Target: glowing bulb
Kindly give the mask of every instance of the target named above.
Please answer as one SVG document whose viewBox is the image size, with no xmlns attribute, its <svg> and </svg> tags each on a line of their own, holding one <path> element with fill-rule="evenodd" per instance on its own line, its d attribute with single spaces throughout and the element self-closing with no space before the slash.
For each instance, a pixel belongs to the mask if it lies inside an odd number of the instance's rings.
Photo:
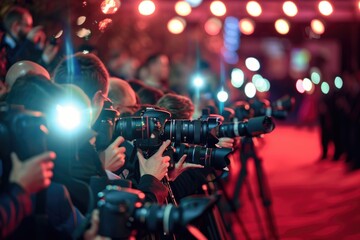
<svg viewBox="0 0 360 240">
<path fill-rule="evenodd" d="M 343 85 L 343 81 L 341 77 L 337 76 L 334 81 L 335 87 L 339 89 L 341 89 Z"/>
<path fill-rule="evenodd" d="M 218 16 L 222 16 L 226 14 L 226 8 L 225 4 L 221 1 L 213 1 L 210 5 L 210 11 L 211 11 L 213 15 Z"/>
<path fill-rule="evenodd" d="M 244 73 L 241 69 L 235 68 L 234 68 L 231 73 L 231 83 L 234 87 L 239 88 L 243 85 L 244 81 Z"/>
<path fill-rule="evenodd" d="M 239 28 L 241 32 L 242 33 L 246 35 L 250 35 L 254 32 L 255 28 L 255 24 L 254 21 L 248 18 L 244 18 L 239 21 Z"/>
<path fill-rule="evenodd" d="M 147 16 L 152 14 L 154 13 L 156 8 L 154 2 L 150 0 L 144 0 L 139 4 L 138 9 L 140 14 L 143 15 Z"/>
<path fill-rule="evenodd" d="M 218 92 L 217 97 L 220 102 L 226 102 L 228 99 L 228 93 L 226 91 L 222 90 Z"/>
<path fill-rule="evenodd" d="M 261 15 L 262 11 L 262 9 L 259 3 L 255 1 L 249 1 L 246 5 L 246 9 L 249 15 L 254 16 L 252 17 L 257 17 Z"/>
<path fill-rule="evenodd" d="M 313 32 L 319 35 L 323 34 L 325 30 L 325 26 L 324 25 L 321 21 L 317 19 L 313 19 L 311 22 L 311 28 Z"/>
<path fill-rule="evenodd" d="M 321 90 L 324 94 L 328 94 L 330 89 L 330 87 L 328 83 L 326 82 L 322 82 L 321 86 Z"/>
<path fill-rule="evenodd" d="M 257 59 L 253 57 L 250 57 L 246 59 L 245 62 L 246 67 L 251 71 L 258 71 L 260 68 L 260 63 Z"/>
<path fill-rule="evenodd" d="M 279 33 L 283 35 L 287 34 L 289 32 L 290 28 L 289 23 L 284 19 L 278 19 L 275 23 L 275 28 L 277 31 Z"/>
<path fill-rule="evenodd" d="M 244 92 L 245 90 L 245 95 L 249 98 L 253 98 L 256 94 L 256 89 L 255 85 L 251 82 L 248 82 L 245 86 Z"/>
<path fill-rule="evenodd" d="M 206 33 L 212 36 L 217 35 L 220 31 L 222 27 L 222 23 L 219 19 L 215 18 L 211 18 L 207 20 L 204 26 Z"/>
<path fill-rule="evenodd" d="M 291 1 L 287 1 L 283 3 L 283 11 L 287 16 L 292 17 L 296 16 L 298 12 L 298 11 L 297 7 L 295 3 Z"/>
<path fill-rule="evenodd" d="M 321 1 L 318 6 L 318 8 L 321 14 L 325 16 L 328 16 L 332 14 L 333 10 L 333 8 L 330 2 L 326 1 Z"/>
<path fill-rule="evenodd" d="M 174 17 L 168 22 L 167 27 L 170 32 L 174 34 L 179 34 L 183 32 L 185 28 L 186 24 L 186 21 L 182 18 L 178 17 Z"/>
<path fill-rule="evenodd" d="M 296 88 L 299 93 L 304 93 L 305 91 L 305 89 L 303 87 L 303 80 L 302 79 L 298 79 L 296 83 Z"/>
<path fill-rule="evenodd" d="M 175 5 L 175 10 L 178 15 L 182 16 L 186 16 L 190 14 L 192 10 L 192 9 L 189 3 L 185 1 L 178 1 Z"/>
</svg>

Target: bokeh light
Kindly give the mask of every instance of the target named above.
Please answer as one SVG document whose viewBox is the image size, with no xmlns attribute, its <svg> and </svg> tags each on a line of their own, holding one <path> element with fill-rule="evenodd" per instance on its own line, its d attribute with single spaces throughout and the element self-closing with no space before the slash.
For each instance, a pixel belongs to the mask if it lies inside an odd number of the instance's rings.
<svg viewBox="0 0 360 240">
<path fill-rule="evenodd" d="M 198 6 L 202 3 L 202 0 L 186 0 L 186 3 L 187 1 L 190 5 L 190 6 L 194 8 Z"/>
<path fill-rule="evenodd" d="M 149 0 L 144 0 L 139 4 L 138 9 L 140 14 L 146 16 L 152 15 L 155 11 L 156 7 L 153 1 Z"/>
<path fill-rule="evenodd" d="M 178 1 L 175 5 L 175 10 L 178 15 L 182 16 L 186 16 L 190 14 L 192 10 L 192 9 L 189 3 L 185 1 Z"/>
<path fill-rule="evenodd" d="M 204 28 L 206 33 L 212 36 L 218 35 L 221 30 L 222 26 L 222 21 L 217 18 L 209 18 L 205 23 Z"/>
<path fill-rule="evenodd" d="M 315 19 L 313 19 L 311 22 L 311 28 L 313 32 L 319 35 L 323 34 L 325 30 L 325 27 L 321 20 Z"/>
<path fill-rule="evenodd" d="M 298 79 L 296 83 L 296 88 L 299 93 L 304 93 L 305 91 L 305 89 L 303 87 L 303 80 L 302 79 Z"/>
<path fill-rule="evenodd" d="M 77 18 L 77 25 L 79 25 L 79 26 L 83 24 L 86 20 L 86 16 L 81 16 Z"/>
<path fill-rule="evenodd" d="M 321 86 L 321 90 L 324 94 L 328 94 L 330 90 L 330 87 L 328 83 L 326 82 L 322 82 Z"/>
<path fill-rule="evenodd" d="M 322 15 L 327 16 L 331 15 L 333 12 L 333 7 L 329 1 L 321 1 L 320 3 L 319 1 L 318 7 L 319 11 Z"/>
<path fill-rule="evenodd" d="M 175 17 L 168 21 L 167 27 L 169 31 L 170 32 L 174 34 L 179 34 L 183 32 L 185 28 L 186 24 L 186 20 L 180 17 Z"/>
<path fill-rule="evenodd" d="M 275 28 L 278 33 L 284 35 L 288 33 L 290 29 L 290 27 L 289 22 L 284 19 L 279 19 L 277 20 L 276 20 L 275 24 Z"/>
<path fill-rule="evenodd" d="M 261 5 L 256 1 L 249 1 L 246 5 L 246 9 L 249 15 L 254 16 L 252 17 L 257 17 L 261 15 L 262 11 Z"/>
<path fill-rule="evenodd" d="M 312 71 L 311 73 L 311 77 L 310 77 L 312 82 L 315 84 L 319 84 L 321 80 L 321 76 L 319 72 L 317 71 Z"/>
<path fill-rule="evenodd" d="M 245 90 L 245 95 L 249 98 L 253 98 L 256 94 L 256 89 L 255 85 L 251 82 L 248 82 L 245 86 L 244 92 Z"/>
<path fill-rule="evenodd" d="M 285 2 L 284 2 L 282 7 L 283 11 L 287 16 L 292 17 L 296 16 L 298 12 L 298 9 L 295 3 L 291 1 L 287 1 Z"/>
<path fill-rule="evenodd" d="M 313 86 L 313 84 L 309 78 L 304 78 L 303 82 L 302 80 L 303 89 L 308 92 L 312 90 Z"/>
<path fill-rule="evenodd" d="M 244 73 L 241 69 L 237 68 L 234 68 L 231 73 L 231 83 L 235 88 L 239 88 L 243 85 L 244 81 Z"/>
<path fill-rule="evenodd" d="M 99 22 L 98 26 L 100 31 L 103 32 L 105 31 L 112 22 L 112 19 L 108 18 L 105 19 Z"/>
<path fill-rule="evenodd" d="M 105 14 L 112 14 L 116 13 L 119 8 L 121 4 L 119 0 L 104 0 L 101 4 L 101 11 Z"/>
<path fill-rule="evenodd" d="M 78 33 L 76 33 L 78 37 L 83 38 L 89 37 L 91 33 L 91 30 L 90 29 L 82 28 L 78 31 L 76 32 Z"/>
<path fill-rule="evenodd" d="M 195 86 L 197 88 L 201 88 L 203 87 L 205 83 L 204 84 L 204 79 L 200 76 L 195 76 L 193 79 L 193 86 Z"/>
<path fill-rule="evenodd" d="M 258 71 L 260 68 L 260 63 L 257 59 L 253 57 L 250 57 L 246 59 L 245 62 L 246 67 L 251 71 Z"/>
<path fill-rule="evenodd" d="M 250 35 L 254 32 L 255 28 L 255 24 L 254 21 L 248 18 L 244 18 L 239 21 L 239 28 L 241 32 L 242 33 L 246 35 Z"/>
<path fill-rule="evenodd" d="M 220 102 L 225 102 L 227 101 L 229 96 L 227 92 L 223 90 L 222 90 L 218 92 L 217 97 Z"/>
<path fill-rule="evenodd" d="M 343 81 L 341 77 L 340 76 L 336 76 L 334 82 L 334 84 L 336 88 L 341 89 L 343 85 Z"/>
<path fill-rule="evenodd" d="M 226 7 L 225 4 L 221 1 L 213 1 L 210 5 L 210 10 L 213 15 L 218 16 L 223 16 L 225 15 L 227 10 L 226 11 Z"/>
</svg>

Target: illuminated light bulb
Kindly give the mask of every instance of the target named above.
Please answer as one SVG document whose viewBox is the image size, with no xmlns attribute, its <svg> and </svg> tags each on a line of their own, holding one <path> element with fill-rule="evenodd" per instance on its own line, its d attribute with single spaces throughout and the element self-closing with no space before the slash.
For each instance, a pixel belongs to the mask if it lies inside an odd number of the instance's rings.
<svg viewBox="0 0 360 240">
<path fill-rule="evenodd" d="M 223 90 L 222 90 L 218 92 L 217 97 L 220 102 L 225 102 L 227 101 L 229 96 L 227 92 Z"/>
<path fill-rule="evenodd" d="M 217 16 L 221 16 L 225 15 L 227 10 L 226 11 L 226 7 L 225 4 L 221 1 L 213 1 L 210 5 L 210 11 L 211 11 L 213 15 Z"/>
<path fill-rule="evenodd" d="M 330 87 L 328 83 L 326 82 L 322 82 L 321 86 L 321 90 L 324 94 L 328 94 L 330 90 Z"/>
<path fill-rule="evenodd" d="M 255 24 L 254 21 L 248 18 L 244 18 L 239 21 L 239 28 L 241 32 L 242 33 L 246 35 L 250 35 L 254 32 L 255 28 Z"/>
<path fill-rule="evenodd" d="M 334 81 L 334 84 L 336 88 L 341 89 L 343 85 L 343 81 L 341 77 L 337 76 Z"/>
<path fill-rule="evenodd" d="M 249 98 L 253 98 L 256 94 L 256 89 L 255 85 L 251 82 L 248 82 L 245 86 L 244 92 L 245 90 L 245 95 Z"/>
<path fill-rule="evenodd" d="M 187 1 L 190 5 L 190 6 L 194 8 L 195 7 L 199 6 L 202 2 L 202 0 L 186 0 L 186 3 Z"/>
<path fill-rule="evenodd" d="M 261 15 L 262 11 L 262 9 L 260 5 L 257 1 L 249 1 L 246 5 L 246 9 L 249 15 L 254 16 L 252 17 L 257 17 Z"/>
<path fill-rule="evenodd" d="M 318 5 L 318 7 L 319 11 L 322 15 L 327 16 L 331 15 L 333 12 L 333 7 L 330 2 L 326 1 L 321 1 Z"/>
<path fill-rule="evenodd" d="M 296 88 L 299 93 L 304 93 L 305 91 L 305 89 L 303 87 L 303 80 L 302 79 L 298 79 L 296 83 Z"/>
<path fill-rule="evenodd" d="M 143 15 L 147 16 L 152 15 L 155 11 L 156 8 L 154 2 L 150 0 L 144 0 L 139 4 L 138 9 L 140 14 Z"/>
<path fill-rule="evenodd" d="M 260 63 L 257 59 L 253 57 L 250 57 L 246 59 L 245 62 L 246 67 L 251 71 L 258 71 L 260 68 Z"/>
<path fill-rule="evenodd" d="M 315 19 L 313 19 L 311 22 L 311 28 L 313 32 L 319 35 L 323 34 L 325 30 L 325 27 L 321 20 Z"/>
<path fill-rule="evenodd" d="M 179 17 L 174 17 L 168 22 L 167 27 L 169 31 L 170 32 L 174 34 L 179 34 L 183 32 L 185 28 L 186 24 L 186 22 L 183 18 Z"/>
<path fill-rule="evenodd" d="M 104 14 L 112 14 L 116 13 L 121 4 L 119 0 L 104 0 L 101 4 L 101 9 Z"/>
<path fill-rule="evenodd" d="M 244 81 L 244 73 L 241 69 L 235 68 L 234 68 L 231 73 L 231 83 L 235 88 L 239 88 L 243 85 Z"/>
<path fill-rule="evenodd" d="M 288 33 L 290 29 L 289 23 L 284 19 L 278 19 L 275 23 L 275 28 L 278 33 L 284 35 Z"/>
<path fill-rule="evenodd" d="M 306 78 L 305 77 L 302 83 L 304 90 L 308 92 L 312 90 L 313 86 L 313 84 L 310 79 Z"/>
<path fill-rule="evenodd" d="M 292 17 L 296 16 L 298 12 L 298 9 L 295 3 L 291 1 L 287 1 L 285 2 L 284 2 L 282 7 L 283 11 L 287 16 Z"/>
<path fill-rule="evenodd" d="M 212 36 L 218 35 L 221 30 L 222 26 L 222 22 L 219 19 L 215 18 L 209 18 L 205 23 L 204 28 L 206 33 Z"/>
<path fill-rule="evenodd" d="M 190 14 L 192 10 L 192 9 L 189 3 L 185 1 L 178 1 L 175 5 L 175 10 L 178 15 L 182 16 L 186 16 Z"/>
<path fill-rule="evenodd" d="M 83 24 L 86 20 L 86 17 L 85 16 L 81 16 L 77 18 L 77 25 L 79 26 Z"/>
</svg>

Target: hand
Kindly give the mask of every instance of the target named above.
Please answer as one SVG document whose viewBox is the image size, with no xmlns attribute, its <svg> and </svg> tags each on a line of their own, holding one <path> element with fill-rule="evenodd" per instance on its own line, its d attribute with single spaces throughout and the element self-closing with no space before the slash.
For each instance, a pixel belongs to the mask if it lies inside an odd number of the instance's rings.
<svg viewBox="0 0 360 240">
<path fill-rule="evenodd" d="M 47 64 L 49 64 L 54 59 L 57 54 L 59 50 L 59 46 L 48 43 L 45 46 L 44 50 L 42 54 L 42 60 Z"/>
<path fill-rule="evenodd" d="M 171 141 L 167 140 L 168 141 L 163 142 L 158 151 L 148 159 L 145 159 L 143 155 L 139 150 L 137 154 L 139 161 L 140 172 L 141 176 L 148 174 L 153 176 L 159 180 L 161 180 L 167 174 L 169 165 L 170 157 L 168 156 L 163 156 L 163 154 L 166 148 L 167 148 Z"/>
<path fill-rule="evenodd" d="M 233 138 L 223 137 L 221 138 L 219 138 L 219 142 L 215 145 L 222 148 L 233 148 L 234 144 L 234 142 L 235 142 Z"/>
<path fill-rule="evenodd" d="M 43 27 L 41 26 L 36 26 L 31 29 L 27 35 L 27 39 L 31 41 L 35 44 L 39 46 L 40 49 L 43 49 L 45 45 L 46 37 L 45 32 L 44 34 Z"/>
<path fill-rule="evenodd" d="M 84 240 L 101 240 L 110 239 L 110 238 L 99 236 L 101 235 L 96 235 L 98 234 L 99 224 L 99 210 L 97 209 L 95 209 L 92 213 L 91 223 L 91 227 L 87 230 L 85 231 L 84 236 L 83 235 Z"/>
<path fill-rule="evenodd" d="M 183 172 L 188 169 L 199 168 L 204 168 L 204 166 L 197 164 L 189 163 L 185 162 L 187 156 L 185 153 L 175 165 L 175 168 L 169 171 L 168 178 L 169 181 L 173 181 Z"/>
<path fill-rule="evenodd" d="M 119 147 L 125 140 L 123 137 L 119 136 L 118 138 L 103 151 L 99 153 L 99 156 L 103 164 L 104 169 L 113 172 L 117 170 L 122 167 L 125 163 L 125 156 L 126 148 L 124 147 Z"/>
<path fill-rule="evenodd" d="M 53 152 L 46 152 L 41 154 L 24 161 L 20 161 L 16 153 L 11 153 L 12 169 L 10 175 L 10 181 L 19 184 L 27 193 L 35 193 L 49 186 L 50 185 L 53 174 L 52 170 L 54 166 L 53 160 L 56 158 L 56 154 Z"/>
</svg>

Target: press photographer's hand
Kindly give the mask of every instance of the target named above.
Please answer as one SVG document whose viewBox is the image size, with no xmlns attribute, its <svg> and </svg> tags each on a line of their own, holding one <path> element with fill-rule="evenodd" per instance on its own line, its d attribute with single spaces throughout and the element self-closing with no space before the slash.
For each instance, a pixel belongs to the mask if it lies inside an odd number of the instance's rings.
<svg viewBox="0 0 360 240">
<path fill-rule="evenodd" d="M 139 161 L 140 172 L 141 176 L 148 174 L 153 176 L 159 180 L 161 180 L 167 174 L 169 165 L 170 157 L 168 156 L 163 156 L 164 152 L 171 142 L 172 141 L 168 140 L 164 142 L 163 142 L 158 151 L 148 159 L 145 159 L 143 155 L 139 150 L 137 154 Z"/>
<path fill-rule="evenodd" d="M 40 49 L 43 49 L 45 45 L 46 39 L 46 35 L 43 30 L 43 26 L 36 26 L 31 29 L 27 35 L 27 39 L 31 41 L 35 44 L 39 46 Z"/>
<path fill-rule="evenodd" d="M 168 179 L 169 181 L 173 181 L 183 172 L 188 169 L 199 168 L 204 168 L 204 166 L 197 164 L 189 163 L 185 162 L 187 156 L 185 153 L 175 165 L 175 168 L 169 171 L 168 175 Z"/>
<path fill-rule="evenodd" d="M 12 165 L 12 169 L 10 175 L 9 181 L 19 184 L 26 192 L 30 193 L 35 193 L 49 186 L 50 185 L 53 174 L 52 170 L 54 166 L 53 160 L 56 158 L 56 154 L 53 152 L 46 152 L 41 154 L 24 161 L 20 161 L 16 153 L 11 153 Z"/>
<path fill-rule="evenodd" d="M 110 171 L 113 172 L 117 170 L 122 167 L 125 163 L 125 154 L 126 148 L 124 147 L 119 147 L 125 140 L 123 137 L 119 136 L 118 138 L 103 151 L 99 153 L 99 156 L 103 164 L 104 168 L 105 169 Z"/>
<path fill-rule="evenodd" d="M 223 137 L 218 139 L 219 141 L 216 145 L 217 147 L 228 148 L 233 148 L 234 146 L 235 140 L 232 138 L 227 137 Z"/>
</svg>

